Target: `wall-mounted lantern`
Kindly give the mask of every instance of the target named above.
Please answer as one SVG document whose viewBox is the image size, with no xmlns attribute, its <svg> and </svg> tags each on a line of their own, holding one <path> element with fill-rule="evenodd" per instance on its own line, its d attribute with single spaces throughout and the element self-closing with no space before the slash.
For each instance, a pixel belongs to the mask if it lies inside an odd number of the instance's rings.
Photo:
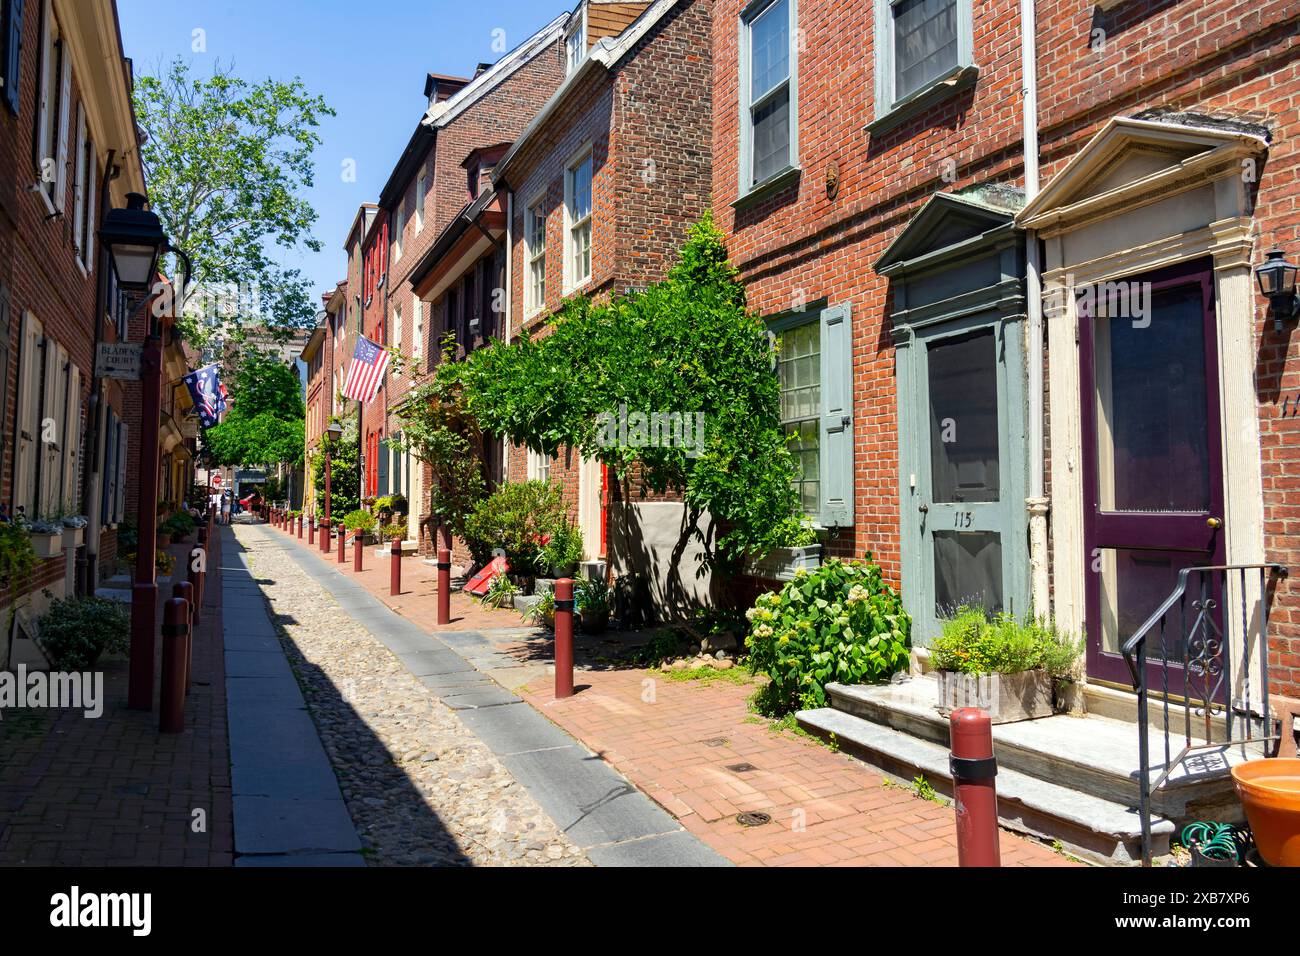
<svg viewBox="0 0 1300 956">
<path fill-rule="evenodd" d="M 1297 273 L 1300 268 L 1286 259 L 1282 249 L 1274 248 L 1267 252 L 1265 262 L 1255 268 L 1255 272 L 1258 284 L 1263 295 L 1268 298 L 1275 321 L 1275 328 L 1280 331 L 1283 321 L 1294 318 L 1300 305 L 1297 299 L 1296 290 Z"/>
</svg>

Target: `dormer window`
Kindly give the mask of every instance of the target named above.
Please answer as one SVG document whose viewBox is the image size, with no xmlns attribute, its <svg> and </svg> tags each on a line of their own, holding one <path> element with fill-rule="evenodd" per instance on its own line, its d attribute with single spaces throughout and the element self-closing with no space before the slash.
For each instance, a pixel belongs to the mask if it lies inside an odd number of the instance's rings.
<svg viewBox="0 0 1300 956">
<path fill-rule="evenodd" d="M 585 2 L 578 12 L 574 15 L 570 30 L 566 37 L 567 74 L 572 75 L 584 59 L 587 51 L 586 34 L 586 7 Z"/>
</svg>

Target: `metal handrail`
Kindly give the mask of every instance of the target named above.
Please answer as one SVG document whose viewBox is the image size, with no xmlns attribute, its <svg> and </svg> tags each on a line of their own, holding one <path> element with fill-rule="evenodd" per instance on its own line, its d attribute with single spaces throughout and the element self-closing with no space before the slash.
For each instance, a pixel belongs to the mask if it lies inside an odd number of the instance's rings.
<svg viewBox="0 0 1300 956">
<path fill-rule="evenodd" d="M 1259 742 L 1267 755 L 1268 742 L 1277 739 L 1272 729 L 1269 701 L 1268 662 L 1268 589 L 1275 579 L 1288 577 L 1288 567 L 1274 563 L 1255 564 L 1202 566 L 1181 569 L 1175 589 L 1124 644 L 1121 650 L 1132 676 L 1138 707 L 1139 767 L 1139 808 L 1142 830 L 1142 865 L 1151 866 L 1151 792 L 1160 789 L 1191 752 Z M 1247 571 L 1259 571 L 1259 645 L 1263 732 L 1259 738 L 1253 735 L 1249 669 L 1249 642 L 1244 640 L 1243 663 L 1245 738 L 1234 739 L 1231 664 L 1226 635 L 1215 622 L 1215 612 L 1219 605 L 1207 586 L 1207 575 L 1221 574 L 1225 593 L 1230 572 L 1239 573 L 1243 641 L 1249 630 L 1245 595 Z M 1175 606 L 1179 608 L 1184 680 L 1195 664 L 1206 681 L 1200 702 L 1205 715 L 1205 743 L 1193 744 L 1191 721 L 1193 699 L 1185 685 L 1182 693 L 1184 717 L 1184 748 L 1175 756 L 1171 751 L 1168 641 L 1165 620 Z M 1165 764 L 1159 778 L 1152 783 L 1148 734 L 1149 700 L 1147 653 L 1149 640 L 1159 635 Z M 1226 688 L 1224 708 L 1225 741 L 1213 742 L 1214 700 L 1221 688 Z M 1188 630 L 1186 607 L 1189 577 L 1194 573 L 1200 574 L 1200 596 L 1193 602 L 1194 618 Z M 1212 636 L 1202 637 L 1196 658 L 1192 659 L 1192 635 L 1208 633 Z"/>
</svg>

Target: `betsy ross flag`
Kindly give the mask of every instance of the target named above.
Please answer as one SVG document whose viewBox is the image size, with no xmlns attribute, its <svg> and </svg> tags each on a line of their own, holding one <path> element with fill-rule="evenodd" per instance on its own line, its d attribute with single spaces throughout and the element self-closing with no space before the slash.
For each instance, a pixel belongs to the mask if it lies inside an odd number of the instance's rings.
<svg viewBox="0 0 1300 956">
<path fill-rule="evenodd" d="M 191 372 L 183 377 L 182 381 L 188 388 L 195 407 L 199 414 L 202 426 L 206 429 L 217 424 L 219 414 L 226 410 L 225 389 L 219 379 L 219 366 L 213 364 Z"/>
<path fill-rule="evenodd" d="M 342 394 L 344 398 L 356 400 L 364 404 L 374 397 L 382 381 L 389 359 L 388 352 L 365 337 L 360 337 L 356 346 Z"/>
</svg>

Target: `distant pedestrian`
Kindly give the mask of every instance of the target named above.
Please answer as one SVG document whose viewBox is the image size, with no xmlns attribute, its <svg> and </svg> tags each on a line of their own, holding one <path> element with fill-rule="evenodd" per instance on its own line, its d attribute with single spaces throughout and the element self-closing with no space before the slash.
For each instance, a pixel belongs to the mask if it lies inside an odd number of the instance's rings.
<svg viewBox="0 0 1300 956">
<path fill-rule="evenodd" d="M 227 525 L 231 524 L 232 516 L 232 508 L 231 497 L 228 492 L 226 495 L 223 495 L 221 505 L 221 515 L 222 523 Z"/>
</svg>

